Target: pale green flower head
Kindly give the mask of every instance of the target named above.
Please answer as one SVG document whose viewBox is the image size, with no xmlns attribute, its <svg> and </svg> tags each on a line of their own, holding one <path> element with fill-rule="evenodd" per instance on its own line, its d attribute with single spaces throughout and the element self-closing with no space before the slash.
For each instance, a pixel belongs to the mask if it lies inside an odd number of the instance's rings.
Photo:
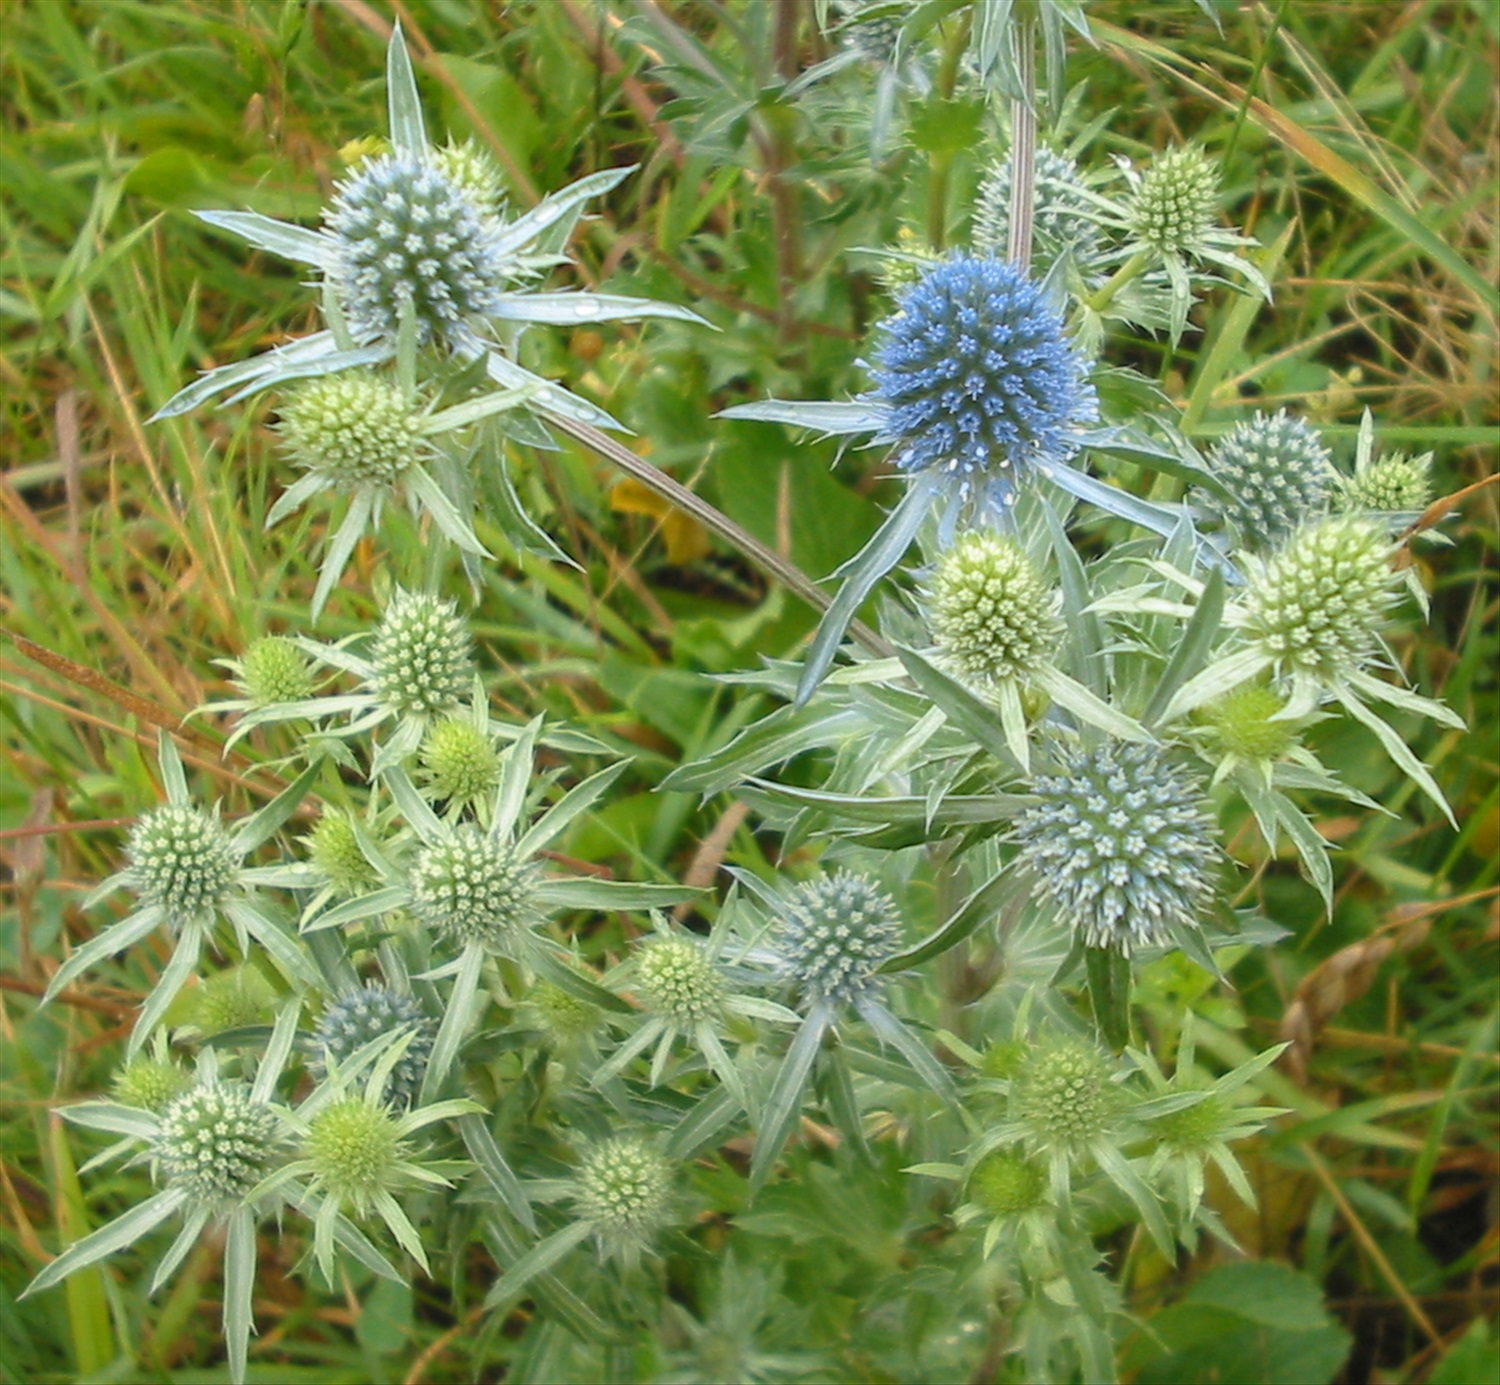
<svg viewBox="0 0 1500 1385">
<path fill-rule="evenodd" d="M 1053 655 L 1061 637 L 1058 596 L 1044 581 L 1020 544 L 1011 537 L 979 529 L 963 535 L 939 559 L 931 582 L 928 609 L 934 640 L 940 652 L 966 677 L 985 684 L 1024 678 Z"/>
</svg>

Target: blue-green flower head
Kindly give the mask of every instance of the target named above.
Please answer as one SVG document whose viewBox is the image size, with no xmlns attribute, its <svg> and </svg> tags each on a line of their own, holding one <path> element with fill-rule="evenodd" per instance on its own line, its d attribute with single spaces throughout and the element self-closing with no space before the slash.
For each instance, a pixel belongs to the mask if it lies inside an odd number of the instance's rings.
<svg viewBox="0 0 1500 1385">
<path fill-rule="evenodd" d="M 405 1106 L 418 1093 L 435 1037 L 435 1026 L 412 997 L 377 985 L 368 985 L 346 993 L 326 1008 L 314 1035 L 314 1046 L 324 1068 L 331 1062 L 346 1062 L 365 1045 L 382 1036 L 410 1031 L 413 1036 L 392 1070 L 384 1095 L 385 1102 Z"/>
<path fill-rule="evenodd" d="M 169 1103 L 162 1113 L 152 1152 L 170 1186 L 182 1190 L 197 1206 L 213 1208 L 239 1202 L 264 1176 L 277 1153 L 279 1141 L 276 1117 L 270 1107 L 238 1087 L 214 1085 L 197 1086 Z"/>
<path fill-rule="evenodd" d="M 1033 233 L 1036 258 L 1046 265 L 1070 250 L 1077 266 L 1086 279 L 1097 276 L 1106 249 L 1100 227 L 1089 202 L 1087 185 L 1073 160 L 1044 146 L 1035 150 L 1035 200 Z M 1007 254 L 1014 175 L 1014 156 L 1012 152 L 994 166 L 981 185 L 975 201 L 973 221 L 973 244 L 977 253 L 1002 257 Z"/>
<path fill-rule="evenodd" d="M 165 803 L 141 815 L 130 835 L 127 848 L 130 861 L 128 879 L 145 903 L 161 907 L 169 924 L 176 929 L 212 910 L 235 883 L 238 857 L 218 817 L 189 804 Z"/>
<path fill-rule="evenodd" d="M 1213 873 L 1217 858 L 1210 817 L 1197 781 L 1154 746 L 1108 742 L 1065 758 L 1059 773 L 1039 776 L 1034 789 L 1037 802 L 1018 817 L 1016 831 L 1022 859 L 1034 875 L 1040 896 L 1051 903 L 1058 917 L 1090 946 L 1115 948 L 1128 956 L 1135 948 L 1168 942 L 1173 928 L 1195 927 L 1214 892 Z"/>
<path fill-rule="evenodd" d="M 847 870 L 798 885 L 783 905 L 786 925 L 779 947 L 785 975 L 799 987 L 808 1008 L 827 1002 L 840 1007 L 852 1003 L 875 988 L 877 969 L 897 951 L 902 935 L 899 909 L 894 899 L 866 876 Z"/>
<path fill-rule="evenodd" d="M 410 875 L 411 908 L 418 921 L 443 937 L 462 946 L 477 944 L 491 950 L 512 954 L 537 916 L 532 864 L 516 856 L 509 847 L 471 826 L 463 826 L 423 849 L 417 856 Z"/>
<path fill-rule="evenodd" d="M 882 324 L 871 398 L 890 408 L 881 439 L 900 443 L 893 460 L 910 473 L 938 469 L 966 484 L 987 483 L 1003 503 L 1013 496 L 1015 485 L 1031 468 L 1064 458 L 1075 449 L 1070 435 L 1075 426 L 1097 416 L 1096 396 L 1085 378 L 1085 360 L 1064 335 L 1062 318 L 1047 305 L 1039 288 L 1007 261 L 959 256 L 928 270 L 904 295 L 897 314 Z"/>
<path fill-rule="evenodd" d="M 466 621 L 459 614 L 455 603 L 427 593 L 397 590 L 375 632 L 371 657 L 374 674 L 371 689 L 386 707 L 400 714 L 426 714 L 445 711 L 456 705 L 469 686 L 472 675 L 471 639 Z"/>
<path fill-rule="evenodd" d="M 1307 421 L 1281 410 L 1274 414 L 1257 413 L 1253 418 L 1236 424 L 1211 450 L 1208 459 L 1210 469 L 1228 492 L 1225 500 L 1214 499 L 1210 506 L 1234 527 L 1242 543 L 1260 550 L 1270 549 L 1305 522 L 1326 512 L 1339 484 L 1338 474 L 1316 430 Z"/>
<path fill-rule="evenodd" d="M 414 315 L 421 339 L 446 338 L 472 315 L 482 316 L 497 309 L 507 264 L 496 243 L 499 225 L 459 182 L 429 159 L 391 152 L 366 161 L 340 186 L 325 223 L 336 244 L 332 275 L 355 337 L 366 344 L 394 339 L 405 304 Z"/>
</svg>

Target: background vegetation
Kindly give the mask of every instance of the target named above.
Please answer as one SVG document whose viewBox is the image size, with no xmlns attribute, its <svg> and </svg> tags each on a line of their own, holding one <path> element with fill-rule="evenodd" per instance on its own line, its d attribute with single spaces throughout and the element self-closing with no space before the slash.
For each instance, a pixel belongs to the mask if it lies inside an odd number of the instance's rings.
<svg viewBox="0 0 1500 1385">
<path fill-rule="evenodd" d="M 1127 158 L 1191 137 L 1224 161 L 1227 219 L 1280 252 L 1274 306 L 1215 311 L 1213 336 L 1130 342 L 1124 357 L 1184 405 L 1189 435 L 1209 438 L 1250 409 L 1291 406 L 1323 426 L 1347 468 L 1360 411 L 1374 410 L 1384 445 L 1434 453 L 1451 546 L 1421 553 L 1433 618 L 1396 641 L 1411 678 L 1467 718 L 1470 734 L 1410 726 L 1458 815 L 1455 835 L 1356 729 L 1324 736 L 1319 755 L 1394 814 L 1324 821 L 1341 850 L 1331 918 L 1289 860 L 1256 859 L 1253 833 L 1239 838 L 1257 897 L 1296 936 L 1235 971 L 1236 987 L 1189 995 L 1223 1063 L 1292 1038 L 1267 1092 L 1293 1113 L 1245 1156 L 1262 1203 L 1230 1224 L 1250 1255 L 1290 1263 L 1321 1285 L 1331 1317 L 1310 1322 L 1349 1380 L 1493 1379 L 1500 1234 L 1496 1211 L 1500 588 L 1497 579 L 1495 280 L 1500 266 L 1500 8 L 1489 2 L 1218 4 L 1222 33 L 1192 4 L 1098 0 L 1087 9 L 1099 46 L 1070 51 L 1068 125 Z M 154 795 L 154 738 L 226 686 L 215 661 L 306 617 L 318 507 L 266 534 L 260 523 L 287 478 L 264 407 L 235 407 L 147 428 L 143 420 L 195 373 L 309 330 L 310 299 L 296 273 L 193 221 L 190 207 L 243 207 L 310 223 L 342 168 L 341 148 L 382 128 L 382 56 L 393 10 L 359 0 L 6 0 L 0 58 L 4 470 L 0 490 L 0 856 L 7 869 L 0 941 L 0 1380 L 201 1378 L 219 1359 L 214 1257 L 195 1258 L 174 1290 L 147 1302 L 139 1259 L 129 1256 L 18 1306 L 15 1296 L 52 1251 L 142 1197 L 141 1169 L 79 1186 L 74 1170 L 100 1143 L 60 1124 L 54 1106 L 106 1086 L 155 961 L 139 951 L 36 1012 L 63 945 L 97 929 L 78 901 L 117 865 L 123 829 Z M 916 235 L 962 242 L 968 200 L 995 147 L 981 104 L 914 94 L 872 164 L 868 75 L 789 94 L 788 81 L 828 53 L 800 0 L 431 0 L 398 6 L 436 126 L 479 138 L 507 170 L 514 207 L 602 166 L 640 165 L 575 238 L 580 281 L 690 305 L 723 331 L 668 324 L 534 333 L 530 365 L 601 403 L 636 431 L 632 444 L 812 575 L 824 575 L 858 547 L 893 494 L 870 455 L 785 440 L 761 425 L 711 423 L 715 410 L 762 396 L 837 400 L 863 387 L 859 343 L 890 304 L 870 250 Z M 643 878 L 711 880 L 721 863 L 753 865 L 778 851 L 738 800 L 653 791 L 672 767 L 723 742 L 767 705 L 708 677 L 796 651 L 813 616 L 689 519 L 567 444 L 513 457 L 529 504 L 581 565 L 573 570 L 511 551 L 498 534 L 473 624 L 511 715 L 564 715 L 635 755 L 627 790 L 567 839 L 569 855 Z M 791 1255 L 713 1266 L 727 1207 L 699 1227 L 699 1258 L 673 1267 L 683 1319 L 614 1370 L 628 1379 L 665 1379 L 694 1332 L 749 1333 L 797 1379 L 988 1379 L 978 1342 L 912 1359 L 917 1332 L 880 1308 L 922 1273 L 927 1236 L 875 1192 L 813 1171 L 799 1190 L 756 1211 L 765 1234 L 803 1226 Z M 568 1378 L 566 1348 L 476 1311 L 494 1266 L 474 1258 L 471 1283 L 421 1284 L 416 1294 L 330 1302 L 289 1272 L 306 1248 L 292 1237 L 263 1244 L 255 1369 L 276 1380 Z M 1130 1309 L 1158 1326 L 1124 1349 L 1141 1379 L 1200 1379 L 1192 1306 L 1213 1302 L 1213 1250 L 1175 1271 L 1143 1254 L 1124 1275 Z M 189 767 L 241 814 L 275 791 L 268 741 L 220 757 L 221 727 L 197 718 L 178 733 Z M 360 552 L 318 630 L 330 638 L 364 627 L 388 583 L 426 575 L 417 536 Z M 1244 1324 L 1266 1379 L 1313 1379 L 1265 1328 Z M 812 1320 L 789 1314 L 799 1284 L 824 1286 Z M 1184 1000 L 1168 968 L 1153 975 L 1163 1008 Z M 600 958 L 618 941 L 603 924 L 587 945 Z"/>
</svg>

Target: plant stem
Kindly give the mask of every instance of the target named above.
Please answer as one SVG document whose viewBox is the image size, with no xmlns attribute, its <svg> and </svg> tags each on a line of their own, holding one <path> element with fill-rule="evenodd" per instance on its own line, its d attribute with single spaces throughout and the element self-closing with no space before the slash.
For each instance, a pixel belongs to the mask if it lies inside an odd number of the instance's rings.
<svg viewBox="0 0 1500 1385">
<path fill-rule="evenodd" d="M 758 567 L 819 612 L 827 611 L 833 599 L 798 567 L 760 541 L 711 504 L 683 486 L 676 479 L 589 424 L 549 414 L 549 424 L 612 463 L 740 551 Z M 894 647 L 856 618 L 848 627 L 850 635 L 876 657 L 894 657 Z"/>
<path fill-rule="evenodd" d="M 932 154 L 927 217 L 927 238 L 932 250 L 940 252 L 945 248 L 948 192 L 953 155 L 951 151 L 939 150 Z M 945 42 L 936 78 L 935 89 L 936 100 L 945 102 L 951 100 L 957 83 L 962 57 L 967 48 L 972 26 L 972 13 L 966 9 Z"/>
</svg>

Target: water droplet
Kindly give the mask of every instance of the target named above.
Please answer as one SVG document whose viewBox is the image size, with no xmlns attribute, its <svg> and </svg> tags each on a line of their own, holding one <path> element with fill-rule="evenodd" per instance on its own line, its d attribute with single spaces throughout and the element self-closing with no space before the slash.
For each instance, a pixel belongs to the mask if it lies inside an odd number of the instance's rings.
<svg viewBox="0 0 1500 1385">
<path fill-rule="evenodd" d="M 574 315 L 581 319 L 587 319 L 597 317 L 600 311 L 599 305 L 591 301 L 580 299 L 573 303 L 572 308 Z"/>
</svg>

